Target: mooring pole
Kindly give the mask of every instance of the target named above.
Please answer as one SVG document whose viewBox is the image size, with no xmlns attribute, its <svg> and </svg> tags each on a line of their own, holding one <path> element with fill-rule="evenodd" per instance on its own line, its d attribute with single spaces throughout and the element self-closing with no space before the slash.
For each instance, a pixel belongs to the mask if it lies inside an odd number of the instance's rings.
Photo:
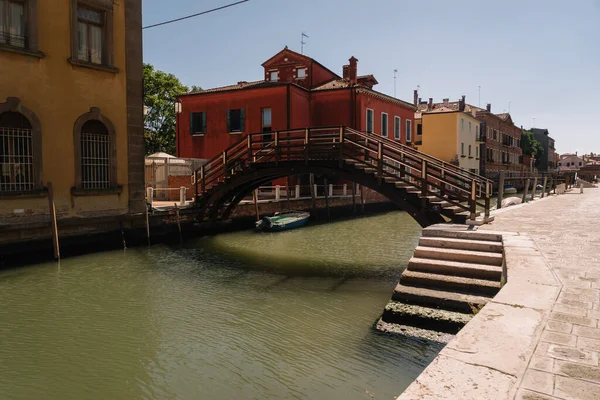
<svg viewBox="0 0 600 400">
<path fill-rule="evenodd" d="M 174 203 L 175 208 L 176 220 L 178 227 L 179 235 L 180 237 L 180 241 L 183 241 L 182 230 L 180 223 L 180 217 L 179 208 L 177 204 L 178 203 Z"/>
<path fill-rule="evenodd" d="M 48 182 L 47 185 L 48 189 L 49 209 L 51 224 L 52 237 L 53 243 L 54 257 L 56 261 L 60 261 L 60 253 L 58 233 L 57 225 L 56 210 L 54 199 L 52 182 Z"/>
<path fill-rule="evenodd" d="M 287 205 L 287 209 L 289 210 L 291 209 L 290 200 L 290 193 L 291 181 L 289 176 L 287 177 L 286 188 Z"/>
<path fill-rule="evenodd" d="M 546 196 L 547 180 L 548 179 L 547 175 L 545 175 L 543 181 L 543 187 L 541 195 L 541 198 L 544 198 Z"/>
<path fill-rule="evenodd" d="M 497 201 L 497 209 L 498 209 L 502 208 L 502 204 L 504 193 L 505 172 L 504 171 L 500 171 L 499 184 L 498 188 Z"/>
<path fill-rule="evenodd" d="M 354 215 L 356 215 L 356 183 L 352 182 L 352 193 L 353 211 Z"/>
<path fill-rule="evenodd" d="M 255 209 L 256 219 L 258 222 L 260 219 L 258 204 L 258 189 L 255 189 L 253 192 L 253 200 Z"/>
<path fill-rule="evenodd" d="M 311 197 L 311 204 L 312 212 L 316 217 L 316 193 L 314 181 L 314 174 L 311 173 L 309 176 L 309 181 Z"/>
<path fill-rule="evenodd" d="M 528 191 L 530 184 L 530 180 L 529 177 L 526 181 L 526 182 L 522 198 L 522 203 L 528 202 L 527 201 L 527 197 Z"/>
<path fill-rule="evenodd" d="M 359 190 L 360 190 L 360 194 L 361 210 L 362 214 L 364 214 L 365 210 L 365 209 L 364 190 L 362 185 L 360 185 Z"/>
<path fill-rule="evenodd" d="M 537 175 L 534 179 L 534 182 L 532 190 L 532 195 L 531 199 L 532 201 L 535 200 L 535 196 L 537 188 L 537 182 L 538 180 Z"/>
<path fill-rule="evenodd" d="M 330 212 L 328 199 L 329 197 L 329 188 L 327 178 L 324 179 L 325 191 L 325 203 L 328 220 L 329 222 L 330 220 Z"/>
<path fill-rule="evenodd" d="M 149 221 L 148 208 L 148 204 L 146 204 L 145 207 L 145 219 L 146 223 L 147 241 L 149 247 L 150 245 L 150 234 Z"/>
</svg>

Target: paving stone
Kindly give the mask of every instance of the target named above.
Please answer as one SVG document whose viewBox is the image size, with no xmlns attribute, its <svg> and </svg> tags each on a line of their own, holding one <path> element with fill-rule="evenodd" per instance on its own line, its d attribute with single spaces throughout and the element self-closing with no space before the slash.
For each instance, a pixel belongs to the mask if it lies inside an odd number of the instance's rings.
<svg viewBox="0 0 600 400">
<path fill-rule="evenodd" d="M 549 320 L 546 325 L 546 329 L 552 331 L 566 333 L 571 333 L 573 325 L 569 323 L 561 321 Z"/>
<path fill-rule="evenodd" d="M 577 337 L 569 334 L 549 331 L 544 331 L 541 336 L 541 340 L 546 342 L 564 345 L 564 346 L 575 347 L 577 343 Z"/>
<path fill-rule="evenodd" d="M 521 387 L 528 389 L 534 390 L 545 394 L 552 395 L 554 388 L 554 374 L 546 372 L 528 369 L 525 373 L 523 380 L 521 384 Z"/>
<path fill-rule="evenodd" d="M 600 328 L 591 328 L 582 326 L 574 325 L 572 331 L 573 334 L 577 336 L 581 336 L 594 339 L 600 340 Z"/>
<path fill-rule="evenodd" d="M 537 370 L 548 372 L 554 372 L 554 364 L 555 360 L 553 358 L 534 355 L 530 361 L 528 368 L 531 368 Z"/>
<path fill-rule="evenodd" d="M 547 351 L 543 355 L 563 360 L 568 361 L 589 365 L 596 366 L 598 365 L 598 353 L 595 351 L 571 347 L 569 347 L 553 344 L 548 344 Z"/>
<path fill-rule="evenodd" d="M 568 314 L 553 311 L 550 315 L 551 319 L 570 323 L 580 325 L 591 327 L 596 327 L 597 323 L 597 320 L 585 317 L 576 316 Z"/>
<path fill-rule="evenodd" d="M 554 395 L 560 398 L 578 400 L 595 400 L 600 399 L 600 385 L 592 383 L 561 376 L 556 376 L 555 381 L 555 386 Z"/>
<path fill-rule="evenodd" d="M 596 319 L 600 319 L 600 310 L 587 310 L 587 317 Z"/>
<path fill-rule="evenodd" d="M 568 362 L 560 360 L 556 360 L 553 372 L 556 374 L 567 376 L 572 378 L 584 380 L 600 384 L 600 368 L 592 366 Z"/>
<path fill-rule="evenodd" d="M 580 316 L 584 317 L 588 316 L 587 314 L 588 310 L 585 308 L 574 307 L 562 304 L 555 304 L 552 309 L 553 311 Z"/>
<path fill-rule="evenodd" d="M 570 300 L 558 297 L 560 298 L 557 301 L 558 304 L 562 304 L 567 305 L 572 307 L 576 307 L 588 309 L 592 309 L 594 303 L 585 301 L 575 300 Z"/>
<path fill-rule="evenodd" d="M 553 400 L 558 399 L 558 398 L 551 396 L 546 395 L 525 389 L 520 389 L 517 393 L 515 400 Z"/>
<path fill-rule="evenodd" d="M 600 351 L 600 340 L 581 336 L 577 338 L 577 348 L 586 349 L 596 351 Z"/>
</svg>

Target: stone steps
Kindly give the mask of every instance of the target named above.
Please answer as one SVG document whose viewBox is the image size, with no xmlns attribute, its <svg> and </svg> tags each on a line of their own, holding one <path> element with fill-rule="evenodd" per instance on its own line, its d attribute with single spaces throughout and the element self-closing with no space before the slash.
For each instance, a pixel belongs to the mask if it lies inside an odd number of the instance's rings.
<svg viewBox="0 0 600 400">
<path fill-rule="evenodd" d="M 419 328 L 423 329 L 455 334 L 472 318 L 472 315 L 468 314 L 415 305 L 406 304 L 394 301 L 390 301 L 386 306 L 381 318 L 384 322 Z"/>
<path fill-rule="evenodd" d="M 502 235 L 500 234 L 482 231 L 464 230 L 464 226 L 459 225 L 458 230 L 454 225 L 448 224 L 450 225 L 440 227 L 436 225 L 423 229 L 422 234 L 423 237 L 440 237 L 462 239 L 497 242 L 502 243 Z"/>
<path fill-rule="evenodd" d="M 500 282 L 502 274 L 502 270 L 499 266 L 494 266 L 470 263 L 459 262 L 424 258 L 412 257 L 409 261 L 407 269 L 411 271 L 424 272 L 439 274 L 479 279 L 493 280 Z"/>
<path fill-rule="evenodd" d="M 432 247 L 422 246 L 418 245 L 414 252 L 414 257 L 425 258 L 430 258 L 440 260 L 463 262 L 476 263 L 480 264 L 502 266 L 503 256 L 502 254 L 478 251 L 451 249 L 443 249 Z"/>
<path fill-rule="evenodd" d="M 482 308 L 490 299 L 490 297 L 484 296 L 464 294 L 451 291 L 431 289 L 420 287 L 415 287 L 406 285 L 399 283 L 396 287 L 392 296 L 392 300 L 408 304 L 434 308 L 438 307 L 446 310 L 467 313 L 473 313 L 473 310 Z"/>
<path fill-rule="evenodd" d="M 487 296 L 494 296 L 500 289 L 500 282 L 464 277 L 439 274 L 434 273 L 405 270 L 402 275 L 400 282 L 404 285 L 451 291 L 459 293 L 471 294 Z"/>
<path fill-rule="evenodd" d="M 501 242 L 496 242 L 477 240 L 469 239 L 425 236 L 421 236 L 419 242 L 419 246 L 434 247 L 441 248 L 487 252 L 502 253 L 503 249 L 503 246 Z"/>
</svg>

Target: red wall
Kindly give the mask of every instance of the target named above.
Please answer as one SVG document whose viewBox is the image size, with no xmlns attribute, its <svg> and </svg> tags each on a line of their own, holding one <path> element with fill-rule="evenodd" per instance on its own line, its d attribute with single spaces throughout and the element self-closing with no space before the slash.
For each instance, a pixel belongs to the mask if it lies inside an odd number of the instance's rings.
<svg viewBox="0 0 600 400">
<path fill-rule="evenodd" d="M 338 78 L 332 73 L 318 64 L 313 62 L 309 71 L 309 73 L 312 73 L 312 86 L 313 88 L 321 85 L 325 83 Z"/>
<path fill-rule="evenodd" d="M 381 118 L 382 111 L 388 114 L 388 138 L 395 140 L 394 135 L 394 117 L 397 116 L 401 118 L 401 124 L 400 128 L 401 136 L 401 143 L 406 144 L 406 120 L 409 119 L 412 121 L 412 131 L 411 136 L 413 143 L 415 139 L 415 131 L 414 110 L 394 103 L 393 102 L 373 97 L 363 93 L 357 93 L 357 101 L 359 109 L 358 116 L 358 126 L 361 131 L 366 131 L 366 112 L 367 108 L 374 110 L 374 121 L 373 132 L 378 134 L 382 133 Z"/>
<path fill-rule="evenodd" d="M 212 158 L 237 141 L 245 134 L 260 132 L 262 128 L 261 108 L 268 107 L 272 108 L 272 130 L 283 130 L 287 128 L 287 86 L 272 87 L 210 93 L 186 96 L 180 98 L 183 111 L 178 117 L 177 152 L 177 157 L 194 158 Z M 245 109 L 245 129 L 243 133 L 234 134 L 227 132 L 227 109 Z M 202 136 L 190 136 L 189 131 L 190 112 L 206 112 L 207 124 L 207 133 Z"/>
<path fill-rule="evenodd" d="M 339 125 L 352 126 L 351 92 L 348 88 L 343 90 L 332 90 L 312 92 L 311 110 L 312 114 L 312 126 L 330 126 Z"/>
</svg>

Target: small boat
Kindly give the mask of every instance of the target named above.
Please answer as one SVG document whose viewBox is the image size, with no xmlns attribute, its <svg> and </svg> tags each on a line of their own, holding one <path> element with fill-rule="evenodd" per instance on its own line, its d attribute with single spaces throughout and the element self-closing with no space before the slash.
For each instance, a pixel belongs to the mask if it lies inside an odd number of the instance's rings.
<svg viewBox="0 0 600 400">
<path fill-rule="evenodd" d="M 516 194 L 517 192 L 517 190 L 514 186 L 510 185 L 505 185 L 504 188 L 504 194 Z"/>
<path fill-rule="evenodd" d="M 306 224 L 310 216 L 310 212 L 300 211 L 284 211 L 275 213 L 272 217 L 266 216 L 261 219 L 262 220 L 256 222 L 256 228 L 265 231 L 279 231 L 301 227 Z"/>
<path fill-rule="evenodd" d="M 536 190 L 542 190 L 543 188 L 544 187 L 540 184 L 539 183 L 536 187 Z"/>
</svg>

